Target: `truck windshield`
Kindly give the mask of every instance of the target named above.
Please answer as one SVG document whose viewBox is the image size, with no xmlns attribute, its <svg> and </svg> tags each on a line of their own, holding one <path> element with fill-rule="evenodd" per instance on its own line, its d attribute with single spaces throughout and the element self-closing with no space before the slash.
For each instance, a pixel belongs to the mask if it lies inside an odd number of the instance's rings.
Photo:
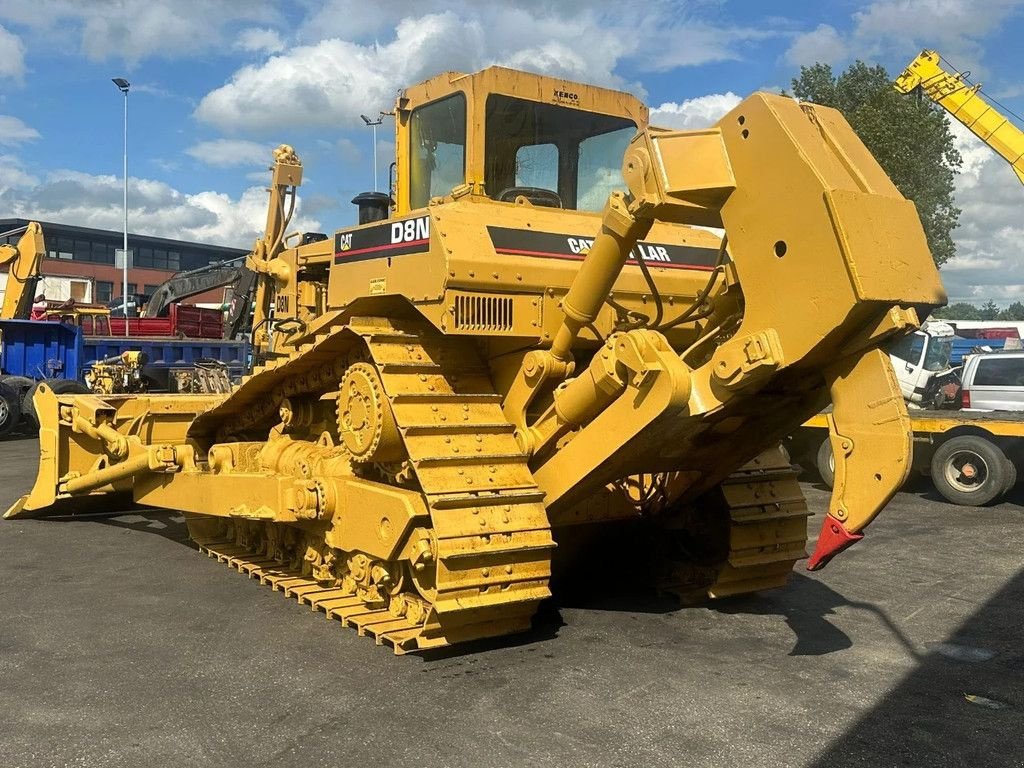
<svg viewBox="0 0 1024 768">
<path fill-rule="evenodd" d="M 939 338 L 932 337 L 928 341 L 923 366 L 926 371 L 933 372 L 943 371 L 950 367 L 950 360 L 952 352 L 953 342 L 953 337 Z"/>
<path fill-rule="evenodd" d="M 902 338 L 889 347 L 889 354 L 903 361 L 911 364 L 917 366 L 920 362 L 925 340 L 925 335 L 918 331 Z"/>
<path fill-rule="evenodd" d="M 514 199 L 515 189 L 526 187 L 539 188 L 555 193 L 562 208 L 595 211 L 601 209 L 611 191 L 625 188 L 620 166 L 628 143 L 637 130 L 637 126 L 627 118 L 581 111 L 570 107 L 534 102 L 493 94 L 487 98 L 485 130 L 485 185 L 489 196 L 498 199 Z"/>
</svg>

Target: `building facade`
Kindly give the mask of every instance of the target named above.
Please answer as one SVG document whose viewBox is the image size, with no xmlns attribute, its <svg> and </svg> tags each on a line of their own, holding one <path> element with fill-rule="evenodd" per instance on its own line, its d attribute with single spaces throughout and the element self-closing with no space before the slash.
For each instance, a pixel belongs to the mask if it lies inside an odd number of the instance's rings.
<svg viewBox="0 0 1024 768">
<path fill-rule="evenodd" d="M 106 303 L 122 295 L 122 269 L 115 262 L 115 252 L 121 249 L 123 236 L 121 232 L 88 228 L 41 221 L 47 253 L 42 266 L 42 274 L 47 276 L 83 278 L 92 282 L 92 300 L 97 303 Z M 128 233 L 128 248 L 130 255 L 128 275 L 128 293 L 149 295 L 163 282 L 176 273 L 195 269 L 213 263 L 245 256 L 247 250 Z M 0 234 L 22 228 L 30 222 L 26 219 L 0 219 Z M 189 300 L 196 303 L 221 301 L 221 292 L 213 291 Z M 21 235 L 0 235 L 0 243 L 16 244 Z"/>
</svg>

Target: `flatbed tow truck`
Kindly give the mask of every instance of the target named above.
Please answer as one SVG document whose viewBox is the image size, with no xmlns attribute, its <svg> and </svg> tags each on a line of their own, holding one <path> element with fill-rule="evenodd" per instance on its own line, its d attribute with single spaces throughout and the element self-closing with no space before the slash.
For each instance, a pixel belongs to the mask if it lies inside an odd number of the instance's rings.
<svg viewBox="0 0 1024 768">
<path fill-rule="evenodd" d="M 1016 485 L 1018 467 L 1024 460 L 1024 413 L 1002 411 L 910 410 L 909 414 L 913 430 L 913 469 L 930 477 L 937 491 L 951 503 L 967 506 L 980 506 L 997 501 Z M 813 416 L 792 439 L 790 449 L 794 459 L 803 466 L 815 466 L 827 486 L 835 485 L 833 450 L 846 450 L 842 436 L 836 437 L 834 446 L 828 436 L 828 411 Z"/>
<path fill-rule="evenodd" d="M 890 355 L 908 404 L 913 433 L 913 469 L 930 476 L 937 491 L 952 504 L 979 506 L 997 501 L 1014 487 L 1024 454 L 1024 412 L 914 409 L 913 404 L 937 403 L 943 383 L 948 384 L 949 358 L 941 365 L 929 364 L 928 343 L 948 337 L 949 352 L 955 345 L 942 323 L 933 324 L 932 334 L 925 329 L 914 334 L 923 341 L 923 349 L 915 352 L 912 360 L 905 355 Z M 893 84 L 897 92 L 925 97 L 941 107 L 1010 164 L 1017 177 L 1024 183 L 1024 131 L 1006 116 L 982 93 L 981 84 L 971 83 L 967 74 L 944 69 L 942 56 L 934 50 L 924 50 L 904 70 Z M 850 451 L 853 442 L 841 435 L 827 436 L 830 417 L 827 411 L 810 418 L 790 441 L 791 456 L 802 466 L 816 466 L 826 485 L 843 487 L 844 477 L 835 477 L 833 451 Z M 907 337 L 907 348 L 912 349 L 913 337 Z"/>
</svg>

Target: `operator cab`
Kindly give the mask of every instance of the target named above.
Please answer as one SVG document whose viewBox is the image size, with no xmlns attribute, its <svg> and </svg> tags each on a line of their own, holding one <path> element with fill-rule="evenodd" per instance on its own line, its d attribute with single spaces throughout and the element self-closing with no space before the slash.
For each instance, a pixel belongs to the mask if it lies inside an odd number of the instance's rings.
<svg viewBox="0 0 1024 768">
<path fill-rule="evenodd" d="M 511 204 L 522 198 L 533 205 L 585 211 L 600 211 L 611 191 L 625 187 L 621 174 L 621 161 L 629 141 L 647 122 L 647 109 L 640 101 L 626 93 L 495 67 L 470 75 L 447 73 L 405 91 L 398 100 L 396 133 L 397 147 L 397 214 L 425 207 L 434 197 L 473 195 Z"/>
</svg>

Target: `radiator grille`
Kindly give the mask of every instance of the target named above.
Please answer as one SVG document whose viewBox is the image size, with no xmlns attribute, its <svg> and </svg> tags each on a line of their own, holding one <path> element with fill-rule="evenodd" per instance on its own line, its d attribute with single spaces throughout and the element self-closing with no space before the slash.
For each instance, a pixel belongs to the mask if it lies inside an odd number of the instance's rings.
<svg viewBox="0 0 1024 768">
<path fill-rule="evenodd" d="M 513 327 L 513 301 L 511 297 L 505 297 L 470 295 L 457 295 L 455 298 L 454 315 L 455 328 L 462 330 L 485 331 L 510 331 Z"/>
</svg>

